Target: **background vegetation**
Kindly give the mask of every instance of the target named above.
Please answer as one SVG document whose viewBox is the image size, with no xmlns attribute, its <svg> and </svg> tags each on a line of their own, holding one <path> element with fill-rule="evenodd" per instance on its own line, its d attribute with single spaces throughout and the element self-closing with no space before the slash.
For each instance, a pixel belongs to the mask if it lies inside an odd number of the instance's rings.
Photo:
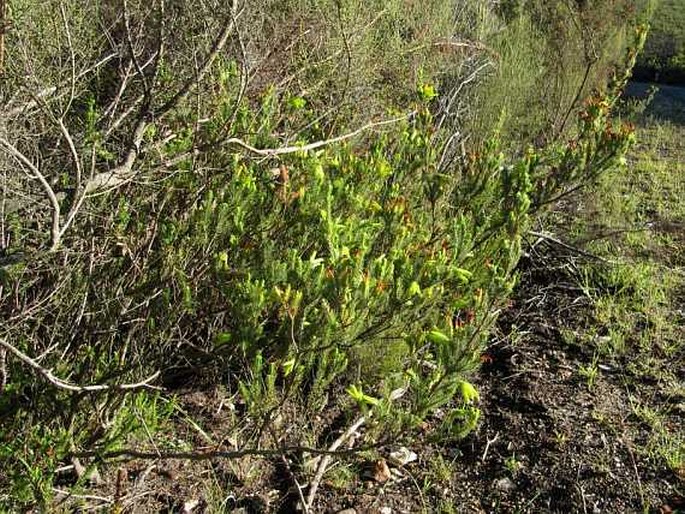
<svg viewBox="0 0 685 514">
<path fill-rule="evenodd" d="M 685 80 L 685 11 L 681 2 L 677 0 L 660 0 L 655 6 L 650 38 L 638 63 L 636 70 L 636 78 L 647 81 L 652 81 L 676 84 L 683 84 Z"/>
</svg>

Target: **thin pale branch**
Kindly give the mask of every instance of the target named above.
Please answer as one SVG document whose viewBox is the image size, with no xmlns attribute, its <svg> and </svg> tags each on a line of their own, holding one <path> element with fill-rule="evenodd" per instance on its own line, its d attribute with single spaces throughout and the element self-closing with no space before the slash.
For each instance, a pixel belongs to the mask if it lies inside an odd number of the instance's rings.
<svg viewBox="0 0 685 514">
<path fill-rule="evenodd" d="M 145 93 L 145 96 L 149 98 L 151 94 L 150 86 L 137 58 L 135 48 L 131 34 L 130 18 L 127 1 L 126 0 L 122 0 L 122 6 L 126 40 L 131 59 L 136 69 L 142 80 Z"/>
<path fill-rule="evenodd" d="M 118 116 L 116 120 L 113 121 L 105 133 L 103 138 L 108 138 L 113 132 L 119 128 L 132 113 L 138 109 L 141 103 L 145 98 L 143 94 L 141 94 L 133 100 L 128 108 Z M 112 111 L 112 116 L 114 113 Z"/>
<path fill-rule="evenodd" d="M 8 377 L 6 365 L 6 355 L 7 351 L 3 348 L 4 349 L 0 349 L 0 394 L 5 390 L 7 383 L 7 377 Z"/>
<path fill-rule="evenodd" d="M 387 442 L 377 444 L 361 446 L 355 448 L 339 450 L 321 449 L 305 446 L 286 446 L 276 449 L 266 449 L 252 448 L 230 451 L 212 450 L 211 447 L 187 451 L 147 451 L 128 448 L 103 452 L 93 450 L 75 451 L 69 456 L 83 458 L 91 458 L 96 457 L 104 459 L 121 458 L 160 460 L 180 460 L 201 461 L 221 458 L 226 459 L 237 459 L 252 456 L 271 458 L 275 457 L 280 458 L 283 453 L 289 453 L 331 456 L 342 456 L 351 455 L 377 448 Z"/>
<path fill-rule="evenodd" d="M 478 78 L 480 73 L 486 68 L 493 65 L 493 62 L 487 60 L 479 66 L 467 77 L 460 82 L 458 86 L 453 89 L 442 111 L 442 115 L 437 125 L 436 134 L 439 130 L 452 113 L 451 110 L 454 103 L 464 88 L 469 84 Z"/>
<path fill-rule="evenodd" d="M 76 61 L 74 49 L 68 20 L 64 5 L 63 3 L 60 3 L 60 13 L 64 27 L 69 51 L 70 65 L 71 70 L 69 99 L 66 107 L 62 110 L 66 114 L 70 109 L 76 95 Z"/>
<path fill-rule="evenodd" d="M 49 183 L 38 167 L 31 162 L 26 156 L 7 140 L 0 136 L 0 145 L 4 147 L 7 152 L 14 158 L 29 169 L 35 178 L 37 178 L 49 200 L 52 208 L 51 250 L 55 250 L 59 246 L 60 238 L 60 205 L 54 191 Z"/>
<path fill-rule="evenodd" d="M 540 240 L 544 240 L 573 252 L 591 259 L 597 260 L 606 263 L 612 262 L 602 257 L 586 251 L 582 249 L 562 241 L 550 234 L 540 232 L 532 231 L 527 232 L 532 236 L 536 237 Z"/>
<path fill-rule="evenodd" d="M 59 126 L 61 131 L 67 142 L 74 163 L 76 175 L 76 189 L 79 190 L 81 186 L 82 180 L 82 171 L 81 160 L 79 155 L 76 149 L 73 139 L 66 125 L 64 124 L 63 117 L 60 117 L 58 121 Z"/>
<path fill-rule="evenodd" d="M 63 86 L 52 86 L 42 90 L 36 94 L 32 100 L 2 113 L 6 117 L 12 117 L 21 114 L 38 106 L 38 100 L 41 99 L 47 98 L 55 94 Z M 119 53 L 112 53 L 104 57 L 93 65 L 82 71 L 75 76 L 77 81 L 91 73 L 106 64 L 114 58 L 118 57 Z M 7 108 L 11 107 L 11 103 L 6 106 Z"/>
<path fill-rule="evenodd" d="M 177 93 L 156 111 L 156 115 L 160 117 L 163 116 L 174 108 L 189 95 L 209 71 L 213 63 L 226 44 L 235 26 L 235 11 L 237 2 L 235 0 L 231 9 L 230 21 L 225 26 L 218 36 L 214 43 L 212 48 L 205 61 L 198 71 L 197 76 L 190 79 L 181 87 Z"/>
<path fill-rule="evenodd" d="M 138 156 L 145 132 L 148 126 L 145 118 L 141 118 L 138 122 L 135 129 L 130 147 L 122 163 L 118 166 L 110 171 L 99 173 L 94 176 L 85 184 L 85 193 L 92 193 L 105 188 L 114 188 L 124 184 L 132 179 L 134 175 L 133 166 Z"/>
<path fill-rule="evenodd" d="M 309 512 L 312 509 L 316 493 L 319 485 L 327 468 L 332 456 L 329 452 L 334 452 L 350 437 L 366 422 L 367 418 L 366 416 L 361 416 L 329 447 L 328 452 L 319 463 L 316 473 L 310 485 L 310 486 L 305 507 Z"/>
<path fill-rule="evenodd" d="M 267 149 L 259 149 L 252 146 L 238 138 L 230 138 L 225 141 L 228 144 L 235 144 L 255 154 L 268 157 L 289 154 L 304 151 L 308 151 L 347 140 L 352 138 L 368 130 L 379 127 L 397 123 L 406 120 L 416 113 L 413 110 L 412 112 L 397 118 L 390 119 L 377 122 L 371 122 L 349 133 L 329 139 L 317 141 L 306 145 L 301 145 Z"/>
<path fill-rule="evenodd" d="M 112 170 L 94 175 L 86 184 L 85 193 L 94 193 L 106 189 L 113 189 L 122 185 L 133 179 L 135 174 L 133 167 L 140 152 L 141 146 L 148 123 L 147 102 L 143 102 L 141 115 L 135 127 L 130 147 L 122 163 Z M 208 72 L 212 64 L 225 45 L 235 25 L 234 20 L 234 11 L 232 10 L 230 23 L 228 23 L 217 37 L 211 50 L 198 72 L 196 76 L 186 82 L 173 97 L 154 113 L 157 118 L 161 117 L 177 106 L 179 102 L 186 98 Z M 158 57 L 162 50 L 161 45 L 157 53 Z M 232 9 L 236 8 L 236 1 Z M 156 60 L 157 65 L 160 60 Z"/>
<path fill-rule="evenodd" d="M 6 0 L 0 0 L 0 78 L 4 73 L 4 65 L 5 43 L 5 33 L 7 24 L 6 15 Z"/>
<path fill-rule="evenodd" d="M 55 376 L 52 371 L 43 367 L 34 359 L 25 354 L 5 340 L 0 338 L 0 345 L 5 350 L 16 357 L 23 363 L 42 376 L 49 382 L 58 388 L 74 392 L 98 392 L 110 390 L 130 391 L 144 388 L 155 389 L 160 389 L 149 384 L 157 379 L 161 373 L 158 371 L 149 377 L 139 382 L 130 384 L 99 384 L 83 386 L 70 383 Z"/>
<path fill-rule="evenodd" d="M 102 119 L 108 118 L 113 119 L 119 104 L 128 86 L 130 80 L 138 76 L 138 71 L 133 70 L 133 64 L 130 58 L 116 95 L 109 105 L 104 111 Z M 105 134 L 105 138 L 109 136 L 111 132 L 117 129 L 121 124 L 136 108 L 139 103 L 145 98 L 145 94 L 140 94 L 132 103 L 124 113 L 118 117 L 114 123 L 108 128 Z M 141 65 L 141 69 L 145 70 L 151 65 L 156 68 L 159 61 L 159 51 L 153 54 L 148 60 Z M 153 76 L 156 76 L 156 72 L 153 72 Z"/>
</svg>

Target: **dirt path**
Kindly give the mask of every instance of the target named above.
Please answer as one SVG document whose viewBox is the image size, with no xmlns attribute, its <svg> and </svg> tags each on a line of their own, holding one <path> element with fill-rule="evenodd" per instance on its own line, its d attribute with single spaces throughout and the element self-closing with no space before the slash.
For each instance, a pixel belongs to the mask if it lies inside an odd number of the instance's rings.
<svg viewBox="0 0 685 514">
<path fill-rule="evenodd" d="M 627 98 L 642 99 L 648 96 L 651 87 L 657 88 L 652 101 L 644 114 L 651 115 L 661 121 L 681 123 L 685 122 L 685 86 L 680 87 L 676 86 L 662 85 L 658 85 L 642 82 L 632 82 L 627 86 L 625 95 Z"/>
</svg>

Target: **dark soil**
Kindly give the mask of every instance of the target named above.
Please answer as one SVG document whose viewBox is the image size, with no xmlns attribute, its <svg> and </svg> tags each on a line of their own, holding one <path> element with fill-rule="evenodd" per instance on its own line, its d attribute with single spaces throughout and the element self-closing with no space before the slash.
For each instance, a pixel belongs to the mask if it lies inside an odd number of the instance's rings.
<svg viewBox="0 0 685 514">
<path fill-rule="evenodd" d="M 460 483 L 474 503 L 489 512 L 638 512 L 676 503 L 683 490 L 683 480 L 644 453 L 644 446 L 650 437 L 650 431 L 633 414 L 629 399 L 645 394 L 652 403 L 655 387 L 644 388 L 623 370 L 625 363 L 617 362 L 601 371 L 591 389 L 578 370 L 593 359 L 583 349 L 565 344 L 561 329 L 570 330 L 586 315 L 587 305 L 582 294 L 569 283 L 558 280 L 564 275 L 545 264 L 545 271 L 532 266 L 525 274 L 516 301 L 516 307 L 504 316 L 501 325 L 505 333 L 515 327 L 521 335 L 513 345 L 509 339 L 493 342 L 489 352 L 492 361 L 483 366 L 479 379 L 483 400 L 484 421 L 478 433 L 461 445 L 466 461 L 466 468 Z M 669 419 L 675 426 L 685 426 L 685 412 L 681 411 Z M 520 465 L 518 470 L 509 470 L 502 464 L 514 456 Z M 505 492 L 498 480 L 510 478 L 515 487 Z M 487 440 L 495 440 L 484 459 Z"/>
<path fill-rule="evenodd" d="M 371 487 L 364 492 L 351 491 L 347 497 L 330 491 L 326 503 L 319 506 L 321 512 L 336 512 L 345 507 L 354 507 L 357 512 L 380 512 L 384 506 L 395 512 L 439 511 L 449 504 L 453 505 L 451 512 L 612 513 L 641 512 L 674 512 L 685 507 L 685 470 L 675 474 L 646 450 L 651 430 L 632 413 L 631 401 L 679 405 L 670 415 L 668 421 L 674 431 L 685 425 L 684 398 L 655 398 L 658 383 L 640 384 L 640 379 L 620 370 L 625 362 L 617 362 L 601 370 L 591 390 L 577 369 L 593 360 L 582 348 L 566 344 L 560 330 L 571 329 L 587 315 L 587 305 L 579 290 L 564 280 L 564 273 L 546 263 L 542 269 L 530 261 L 523 263 L 524 273 L 514 306 L 500 320 L 500 336 L 492 341 L 476 381 L 481 393 L 482 423 L 476 432 L 453 447 L 417 446 L 413 448 L 420 456 L 418 463 L 412 465 L 405 479 L 386 487 Z M 440 483 L 431 474 L 431 459 L 441 459 L 451 463 L 454 471 L 450 484 Z M 436 483 L 420 492 L 427 479 Z M 685 370 L 680 368 L 679 378 L 685 381 Z M 508 335 L 516 333 L 515 342 Z"/>
</svg>

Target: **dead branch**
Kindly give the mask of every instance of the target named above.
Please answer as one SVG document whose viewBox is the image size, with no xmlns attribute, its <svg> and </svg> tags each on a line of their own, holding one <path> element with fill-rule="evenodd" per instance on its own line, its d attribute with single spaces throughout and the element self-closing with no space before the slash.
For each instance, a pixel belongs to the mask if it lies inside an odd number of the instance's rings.
<svg viewBox="0 0 685 514">
<path fill-rule="evenodd" d="M 231 451 L 213 450 L 209 447 L 205 449 L 199 449 L 188 451 L 149 451 L 137 450 L 128 448 L 104 452 L 94 450 L 74 451 L 69 457 L 113 459 L 119 457 L 134 459 L 157 460 L 180 460 L 201 461 L 215 459 L 238 459 L 252 456 L 257 457 L 280 458 L 283 453 L 302 453 L 327 456 L 346 456 L 373 449 L 377 449 L 381 444 L 377 444 L 360 446 L 355 448 L 338 450 L 321 449 L 305 446 L 286 446 L 276 449 L 265 449 L 253 448 Z"/>
<path fill-rule="evenodd" d="M 147 120 L 149 115 L 146 108 L 146 102 L 143 102 L 142 112 L 134 130 L 131 144 L 125 158 L 121 164 L 110 171 L 98 173 L 87 181 L 85 188 L 85 193 L 94 193 L 106 189 L 112 189 L 120 186 L 130 181 L 135 176 L 134 165 L 140 151 L 145 132 L 149 124 Z M 161 118 L 186 98 L 205 76 L 216 58 L 225 45 L 235 26 L 232 10 L 231 22 L 227 23 L 216 39 L 209 54 L 195 77 L 188 80 L 170 100 L 154 112 L 155 117 Z M 235 1 L 232 9 L 236 8 Z"/>
<path fill-rule="evenodd" d="M 556 238 L 549 234 L 541 233 L 542 232 L 529 231 L 529 234 L 538 238 L 538 240 L 543 240 L 561 247 L 565 249 L 591 259 L 606 263 L 611 263 L 611 261 L 599 256 L 564 242 Z"/>
<path fill-rule="evenodd" d="M 0 338 L 0 345 L 5 350 L 12 354 L 25 364 L 38 373 L 55 386 L 61 389 L 76 392 L 98 392 L 110 390 L 128 391 L 146 388 L 151 389 L 160 389 L 157 387 L 149 384 L 157 379 L 161 374 L 159 370 L 149 377 L 139 382 L 130 384 L 99 384 L 84 386 L 77 385 L 63 380 L 55 376 L 52 371 L 43 367 L 34 359 L 25 354 L 5 340 Z"/>
<path fill-rule="evenodd" d="M 82 171 L 81 160 L 77 150 L 70 132 L 63 120 L 63 116 L 59 118 L 58 123 L 61 131 L 67 142 L 74 164 L 76 175 L 76 187 L 77 191 L 81 189 L 82 177 Z"/>
<path fill-rule="evenodd" d="M 40 99 L 48 98 L 57 93 L 64 86 L 60 85 L 61 86 L 51 86 L 44 89 L 35 94 L 33 99 L 21 105 L 11 108 L 12 101 L 6 107 L 11 109 L 4 112 L 3 115 L 8 118 L 22 114 L 38 106 Z M 94 64 L 76 75 L 76 80 L 78 81 L 106 64 L 113 59 L 119 56 L 118 51 L 107 55 Z"/>
<path fill-rule="evenodd" d="M 498 431 L 492 439 L 487 439 L 483 454 L 481 460 L 482 463 L 485 463 L 488 452 L 492 444 L 494 444 L 499 438 L 499 433 Z"/>
<path fill-rule="evenodd" d="M 158 117 L 162 117 L 174 108 L 191 93 L 208 72 L 215 59 L 224 47 L 235 26 L 236 13 L 237 7 L 237 0 L 234 0 L 231 9 L 230 20 L 218 36 L 214 43 L 210 52 L 205 61 L 198 71 L 196 76 L 188 80 L 171 99 L 155 112 Z"/>
<path fill-rule="evenodd" d="M 76 60 L 74 48 L 72 40 L 71 33 L 64 4 L 60 2 L 60 14 L 63 23 L 66 36 L 69 53 L 71 78 L 70 77 L 69 94 L 69 99 L 66 106 L 63 110 L 62 119 L 65 113 L 69 111 L 76 95 Z"/>
<path fill-rule="evenodd" d="M 5 34 L 7 21 L 6 18 L 6 0 L 0 0 L 0 78 L 4 73 L 4 64 L 5 42 Z"/>
<path fill-rule="evenodd" d="M 54 191 L 49 183 L 37 166 L 13 145 L 0 135 L 0 146 L 4 147 L 7 152 L 22 165 L 29 169 L 31 173 L 39 182 L 50 202 L 52 209 L 51 248 L 51 250 L 55 250 L 59 246 L 60 238 L 60 205 Z"/>
<path fill-rule="evenodd" d="M 468 76 L 461 81 L 451 92 L 447 100 L 445 105 L 442 109 L 442 114 L 437 125 L 436 134 L 439 130 L 452 113 L 452 108 L 455 102 L 465 87 L 478 78 L 483 70 L 490 66 L 494 66 L 494 62 L 487 60 L 479 66 Z"/>
<path fill-rule="evenodd" d="M 308 151 L 347 140 L 352 138 L 370 129 L 392 124 L 408 119 L 415 114 L 415 110 L 409 113 L 400 117 L 367 124 L 360 128 L 346 134 L 329 139 L 317 141 L 306 145 L 290 146 L 278 148 L 264 149 L 259 149 L 252 146 L 238 138 L 230 138 L 224 142 L 228 144 L 235 144 L 255 154 L 270 157 L 279 155 L 290 154 L 303 151 Z"/>
<path fill-rule="evenodd" d="M 306 510 L 311 511 L 317 490 L 320 483 L 331 459 L 332 458 L 330 452 L 334 452 L 366 422 L 367 418 L 366 416 L 361 416 L 329 447 L 329 454 L 325 455 L 318 465 L 316 474 L 310 485 L 309 491 L 305 507 Z"/>
<path fill-rule="evenodd" d="M 140 104 L 144 101 L 145 97 L 142 93 L 135 98 L 135 99 L 131 101 L 131 105 L 126 108 L 111 124 L 107 130 L 105 131 L 104 138 L 108 138 L 114 131 L 118 129 L 131 114 L 139 108 Z M 112 117 L 114 114 L 114 110 L 111 113 Z M 123 80 L 127 80 L 126 76 Z"/>
<path fill-rule="evenodd" d="M 133 178 L 134 172 L 133 167 L 139 154 L 144 135 L 148 125 L 145 116 L 139 119 L 134 130 L 132 140 L 130 144 L 129 149 L 122 163 L 110 171 L 98 173 L 87 181 L 85 187 L 85 193 L 91 193 L 104 188 L 112 188 L 117 187 L 129 181 Z"/>
<path fill-rule="evenodd" d="M 7 351 L 3 348 L 4 349 L 0 349 L 0 394 L 5 390 L 7 383 L 6 355 Z"/>
<path fill-rule="evenodd" d="M 122 0 L 122 6 L 126 40 L 131 60 L 135 67 L 138 74 L 143 82 L 143 86 L 146 98 L 149 98 L 151 94 L 151 88 L 149 83 L 137 58 L 135 47 L 131 33 L 130 15 L 128 7 L 127 0 Z"/>
<path fill-rule="evenodd" d="M 302 508 L 297 510 L 304 510 L 305 514 L 309 514 L 310 510 L 303 494 L 303 489 L 307 486 L 300 485 L 300 484 L 291 467 L 285 451 L 281 451 L 281 460 L 284 465 L 287 472 L 297 491 L 301 507 Z M 268 427 L 274 443 L 278 446 L 280 442 L 272 427 Z"/>
</svg>

